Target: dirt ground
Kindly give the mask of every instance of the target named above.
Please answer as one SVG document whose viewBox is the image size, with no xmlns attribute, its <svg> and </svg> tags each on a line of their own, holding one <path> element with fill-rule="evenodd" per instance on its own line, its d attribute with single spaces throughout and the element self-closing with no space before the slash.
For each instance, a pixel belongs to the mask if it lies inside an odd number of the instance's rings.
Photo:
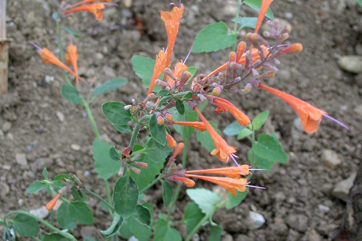
<svg viewBox="0 0 362 241">
<path fill-rule="evenodd" d="M 297 129 L 294 121 L 298 116 L 287 104 L 263 91 L 255 89 L 246 96 L 232 94 L 233 103 L 240 107 L 252 118 L 261 111 L 270 110 L 270 116 L 264 130 L 277 133 L 290 159 L 290 163 L 278 164 L 268 173 L 257 173 L 251 180 L 254 185 L 265 186 L 266 190 L 253 189 L 241 205 L 229 211 L 220 210 L 214 217 L 214 221 L 224 227 L 223 240 L 331 240 L 335 230 L 340 224 L 346 203 L 332 196 L 332 188 L 357 170 L 361 157 L 361 135 L 362 111 L 356 111 L 362 104 L 362 88 L 361 77 L 342 71 L 337 65 L 337 58 L 341 56 L 361 54 L 362 19 L 362 8 L 353 0 L 314 1 L 310 0 L 275 0 L 271 6 L 275 16 L 288 21 L 293 27 L 289 43 L 300 42 L 304 45 L 303 53 L 281 57 L 280 72 L 268 84 L 298 97 L 324 110 L 350 127 L 349 131 L 324 118 L 318 133 L 310 135 Z M 9 94 L 0 97 L 0 181 L 10 187 L 10 192 L 0 196 L 0 216 L 14 209 L 36 209 L 46 204 L 51 198 L 43 192 L 35 195 L 24 193 L 29 184 L 42 177 L 42 168 L 47 167 L 50 177 L 63 173 L 75 172 L 91 190 L 105 197 L 102 181 L 97 179 L 91 153 L 91 146 L 95 138 L 84 109 L 80 106 L 69 103 L 60 94 L 59 90 L 64 81 L 62 71 L 51 65 L 43 64 L 35 49 L 28 41 L 58 52 L 56 24 L 51 16 L 58 9 L 60 1 L 52 0 L 14 0 L 7 3 L 8 37 L 13 39 L 10 50 L 9 77 Z M 103 116 L 101 104 L 107 101 L 118 101 L 129 103 L 133 98 L 141 102 L 147 91 L 132 69 L 131 57 L 135 54 L 153 58 L 159 50 L 167 45 L 167 38 L 163 23 L 159 17 L 159 10 L 169 10 L 168 1 L 134 1 L 131 8 L 125 8 L 122 1 L 115 1 L 119 7 L 108 7 L 101 22 L 96 21 L 90 13 L 79 13 L 64 19 L 64 25 L 85 36 L 81 38 L 71 37 L 80 55 L 78 63 L 79 73 L 88 83 L 88 87 L 99 85 L 110 79 L 117 77 L 128 79 L 129 83 L 118 90 L 100 97 L 91 106 L 102 138 L 119 148 L 129 142 L 130 135 L 120 135 Z M 173 60 L 184 59 L 190 48 L 197 33 L 208 24 L 223 20 L 232 28 L 231 19 L 236 9 L 236 1 L 226 1 L 184 0 L 185 9 L 174 51 Z M 221 163 L 201 147 L 194 136 L 190 148 L 187 168 L 192 169 L 219 167 Z M 197 66 L 199 73 L 208 73 L 228 59 L 228 51 L 206 54 L 192 54 L 187 61 L 188 66 Z M 94 228 L 105 229 L 110 223 L 109 216 L 101 209 L 96 200 L 89 199 L 95 217 Z M 262 227 L 251 231 L 245 219 L 245 213 L 249 208 L 263 215 L 266 221 Z M 336 169 L 331 169 L 322 163 L 321 156 L 326 148 L 335 151 L 342 162 Z M 146 193 L 157 213 L 168 211 L 163 207 L 160 185 Z M 229 144 L 237 147 L 241 162 L 246 162 L 250 143 L 227 137 Z M 215 119 L 221 129 L 234 120 L 226 114 Z M 183 189 L 177 207 L 182 211 L 190 200 Z M 144 30 L 142 35 L 131 20 L 138 16 L 143 20 Z M 206 240 L 210 229 L 204 228 L 199 233 L 199 240 Z M 16 162 L 16 154 L 26 154 L 26 163 L 20 164 Z M 256 16 L 255 12 L 243 6 L 242 15 Z M 213 108 L 207 108 L 206 115 L 209 119 L 214 119 Z M 197 182 L 197 186 L 213 189 L 213 185 Z M 67 44 L 71 36 L 64 32 L 62 41 Z M 80 239 L 81 224 L 73 233 Z M 293 225 L 293 217 L 298 219 L 299 225 Z M 181 219 L 180 215 L 175 212 L 174 220 Z M 111 179 L 111 188 L 117 180 Z"/>
</svg>

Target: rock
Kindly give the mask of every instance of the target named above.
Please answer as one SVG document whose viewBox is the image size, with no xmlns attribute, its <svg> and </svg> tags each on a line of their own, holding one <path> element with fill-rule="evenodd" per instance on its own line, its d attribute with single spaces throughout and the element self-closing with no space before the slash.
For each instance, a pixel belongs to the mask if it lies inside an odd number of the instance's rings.
<svg viewBox="0 0 362 241">
<path fill-rule="evenodd" d="M 112 141 L 110 137 L 105 133 L 100 136 L 100 140 L 105 141 L 103 142 L 111 143 Z"/>
<path fill-rule="evenodd" d="M 280 191 L 276 193 L 275 193 L 274 197 L 275 201 L 280 202 L 284 201 L 286 198 L 286 194 L 285 196 L 284 192 Z"/>
<path fill-rule="evenodd" d="M 362 57 L 360 56 L 345 56 L 343 57 L 342 57 L 338 60 L 338 64 L 340 68 L 348 72 L 356 74 L 361 73 L 362 73 Z"/>
<path fill-rule="evenodd" d="M 321 158 L 321 159 L 324 164 L 325 165 L 332 169 L 334 169 L 341 164 L 341 160 L 338 157 L 337 153 L 334 151 L 329 149 L 325 149 L 327 150 L 324 150 L 322 155 Z"/>
<path fill-rule="evenodd" d="M 331 192 L 333 188 L 333 185 L 330 183 L 326 183 L 322 185 L 321 189 L 322 193 L 327 194 L 325 195 L 330 195 Z"/>
<path fill-rule="evenodd" d="M 348 194 L 350 189 L 353 185 L 354 180 L 356 176 L 356 173 L 352 173 L 348 179 L 343 180 L 335 185 L 334 190 L 333 188 L 332 194 L 333 196 L 347 202 L 348 198 Z"/>
<path fill-rule="evenodd" d="M 289 241 L 298 241 L 299 239 L 299 233 L 296 231 L 292 229 L 290 229 L 286 240 Z"/>
<path fill-rule="evenodd" d="M 233 241 L 233 237 L 229 234 L 227 234 L 223 239 L 222 237 L 221 241 Z"/>
<path fill-rule="evenodd" d="M 82 150 L 81 149 L 80 145 L 76 144 L 71 144 L 71 149 L 75 150 L 76 151 Z"/>
<path fill-rule="evenodd" d="M 281 218 L 277 218 L 277 216 L 274 220 L 274 225 L 272 225 L 272 229 L 276 236 L 286 236 L 288 233 L 288 228 L 283 219 Z"/>
<path fill-rule="evenodd" d="M 16 153 L 15 156 L 16 162 L 24 168 L 28 166 L 28 161 L 27 163 L 26 155 L 23 153 Z"/>
<path fill-rule="evenodd" d="M 303 128 L 301 119 L 298 117 L 294 119 L 293 123 L 295 127 L 298 131 L 302 131 L 303 133 L 304 129 Z"/>
<path fill-rule="evenodd" d="M 88 237 L 96 237 L 98 235 L 98 231 L 95 227 L 91 226 L 85 226 L 81 228 L 80 233 L 83 238 Z"/>
<path fill-rule="evenodd" d="M 314 229 L 311 230 L 311 231 L 307 233 L 307 240 L 310 241 L 318 241 L 322 240 L 322 239 L 318 232 Z"/>
<path fill-rule="evenodd" d="M 362 105 L 360 105 L 354 108 L 354 112 L 361 116 L 362 118 Z"/>
<path fill-rule="evenodd" d="M 287 21 L 283 19 L 279 19 L 279 31 L 285 27 L 285 26 L 289 24 L 291 27 L 291 24 Z M 261 29 L 261 33 L 265 32 L 263 31 L 268 31 L 268 32 L 272 31 L 271 29 L 266 22 L 263 25 L 262 23 Z"/>
<path fill-rule="evenodd" d="M 253 241 L 254 239 L 243 234 L 239 235 L 238 235 L 235 241 Z"/>
<path fill-rule="evenodd" d="M 5 122 L 2 126 L 2 130 L 4 133 L 8 132 L 11 128 L 12 126 L 11 122 Z"/>
<path fill-rule="evenodd" d="M 117 77 L 116 76 L 115 71 L 111 68 L 107 66 L 104 66 L 103 68 L 103 72 L 104 72 L 106 76 L 113 78 Z"/>
<path fill-rule="evenodd" d="M 318 205 L 318 209 L 324 213 L 328 213 L 330 211 L 330 207 L 320 204 Z"/>
<path fill-rule="evenodd" d="M 224 17 L 235 17 L 236 13 L 237 13 L 238 7 L 235 1 L 235 4 L 231 4 L 234 2 L 230 2 L 229 4 L 225 4 L 223 9 L 223 13 Z"/>
<path fill-rule="evenodd" d="M 248 218 L 246 220 L 247 225 L 250 230 L 254 230 L 258 229 L 264 225 L 265 221 L 264 217 L 260 214 L 256 212 L 250 211 L 249 214 Z"/>
<path fill-rule="evenodd" d="M 41 158 L 37 159 L 35 163 L 36 163 L 38 171 L 39 170 L 43 170 L 45 168 L 50 168 L 48 167 L 52 166 L 53 162 L 53 160 L 49 158 Z"/>
<path fill-rule="evenodd" d="M 125 7 L 128 8 L 132 6 L 132 0 L 124 0 L 123 2 Z"/>
<path fill-rule="evenodd" d="M 302 214 L 289 214 L 285 219 L 286 224 L 290 227 L 301 232 L 305 232 L 307 230 L 308 226 L 308 217 Z"/>
<path fill-rule="evenodd" d="M 64 114 L 61 112 L 57 111 L 56 114 L 58 118 L 61 122 L 63 122 L 65 118 L 64 119 Z"/>
<path fill-rule="evenodd" d="M 3 138 L 4 137 L 4 133 L 1 129 L 0 131 L 0 138 Z"/>
<path fill-rule="evenodd" d="M 286 12 L 284 15 L 286 19 L 290 19 L 289 20 L 293 18 L 293 13 L 289 12 Z"/>
<path fill-rule="evenodd" d="M 5 183 L 4 182 L 0 182 L 0 198 L 3 197 L 4 197 L 8 194 L 10 190 L 9 186 Z"/>
<path fill-rule="evenodd" d="M 38 209 L 30 210 L 29 212 L 42 219 L 46 218 L 49 214 L 49 212 L 44 205 L 43 207 L 42 207 Z"/>
</svg>

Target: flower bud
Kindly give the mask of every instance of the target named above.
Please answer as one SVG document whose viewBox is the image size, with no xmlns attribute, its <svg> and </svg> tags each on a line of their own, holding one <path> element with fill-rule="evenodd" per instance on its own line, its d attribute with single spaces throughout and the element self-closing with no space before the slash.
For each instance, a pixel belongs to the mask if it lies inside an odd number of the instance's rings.
<svg viewBox="0 0 362 241">
<path fill-rule="evenodd" d="M 245 57 L 245 68 L 248 68 L 252 63 L 252 55 L 250 51 L 247 51 Z"/>
<path fill-rule="evenodd" d="M 238 44 L 237 48 L 236 57 L 236 61 L 238 64 L 246 48 L 246 43 L 242 41 Z"/>
<path fill-rule="evenodd" d="M 124 110 L 128 110 L 133 106 L 131 105 L 126 105 L 125 107 L 124 105 Z"/>
<path fill-rule="evenodd" d="M 219 86 L 215 87 L 212 92 L 213 95 L 215 96 L 219 96 L 223 88 L 220 84 Z"/>
<path fill-rule="evenodd" d="M 199 97 L 202 102 L 203 100 L 203 102 L 208 100 L 205 96 L 204 94 L 198 94 L 197 96 Z"/>
<path fill-rule="evenodd" d="M 162 116 L 160 115 L 158 116 L 157 117 L 157 124 L 159 125 L 163 125 L 164 124 L 164 120 Z"/>
<path fill-rule="evenodd" d="M 141 170 L 135 167 L 131 166 L 129 166 L 130 171 L 131 170 L 138 175 L 139 174 L 141 173 Z"/>
<path fill-rule="evenodd" d="M 168 122 L 172 122 L 174 118 L 173 117 L 170 113 L 166 113 L 165 116 L 165 117 Z"/>
<path fill-rule="evenodd" d="M 282 35 L 286 33 L 290 33 L 292 29 L 292 28 L 290 24 L 286 24 L 288 25 L 285 25 L 283 29 L 281 30 L 280 35 Z"/>
<path fill-rule="evenodd" d="M 243 90 L 244 91 L 247 93 L 251 91 L 252 87 L 253 86 L 249 83 L 247 83 Z"/>
<path fill-rule="evenodd" d="M 135 100 L 136 99 L 132 99 L 132 104 L 135 105 L 137 104 Z"/>
<path fill-rule="evenodd" d="M 184 143 L 180 142 L 177 146 L 172 156 L 174 158 L 182 151 L 184 147 Z"/>
<path fill-rule="evenodd" d="M 134 161 L 140 159 L 141 155 L 140 153 L 136 153 L 131 159 L 131 161 Z"/>
<path fill-rule="evenodd" d="M 281 35 L 280 36 L 278 40 L 278 43 L 281 44 L 282 43 L 290 37 L 289 34 L 290 33 L 285 33 Z"/>
<path fill-rule="evenodd" d="M 132 106 L 130 109 L 130 112 L 133 114 L 137 112 L 137 107 L 136 106 Z"/>
<path fill-rule="evenodd" d="M 270 71 L 268 72 L 267 72 L 257 77 L 256 80 L 259 80 L 273 78 L 275 76 L 274 72 Z"/>
<path fill-rule="evenodd" d="M 173 73 L 170 68 L 166 68 L 164 71 L 165 74 L 169 76 L 169 77 L 175 81 L 177 80 L 177 79 Z"/>
<path fill-rule="evenodd" d="M 286 48 L 281 50 L 281 53 L 285 54 L 286 53 L 297 53 L 302 51 L 303 49 L 303 48 L 302 44 L 298 43 L 296 43 Z"/>
<path fill-rule="evenodd" d="M 122 177 L 123 175 L 124 170 L 123 166 L 121 166 L 118 172 L 118 176 Z"/>
<path fill-rule="evenodd" d="M 133 162 L 133 164 L 138 166 L 142 168 L 147 168 L 148 166 L 148 164 L 144 162 Z"/>
<path fill-rule="evenodd" d="M 150 93 L 145 99 L 143 102 L 144 103 L 145 103 L 153 99 L 154 97 L 155 99 L 155 94 L 154 93 Z"/>
<path fill-rule="evenodd" d="M 234 62 L 235 62 L 236 58 L 236 53 L 234 52 L 230 52 L 229 57 L 229 63 Z"/>
<path fill-rule="evenodd" d="M 264 37 L 269 38 L 271 37 L 271 33 L 267 31 L 264 31 L 263 34 Z"/>
<path fill-rule="evenodd" d="M 181 73 L 180 81 L 179 82 L 179 86 L 181 87 L 185 84 L 186 84 L 190 77 L 191 77 L 191 73 L 187 71 L 185 71 Z"/>
<path fill-rule="evenodd" d="M 171 135 L 166 132 L 166 138 L 169 148 L 173 149 L 175 148 L 177 144 L 175 140 Z"/>
<path fill-rule="evenodd" d="M 165 87 L 169 87 L 169 84 L 166 82 L 159 79 L 157 79 L 156 78 L 155 83 L 156 86 Z"/>
</svg>

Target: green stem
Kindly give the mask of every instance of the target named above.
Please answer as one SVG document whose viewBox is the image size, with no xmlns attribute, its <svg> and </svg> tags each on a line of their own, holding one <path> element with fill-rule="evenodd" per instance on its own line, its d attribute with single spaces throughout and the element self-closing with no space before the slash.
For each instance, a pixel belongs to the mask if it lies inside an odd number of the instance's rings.
<svg viewBox="0 0 362 241">
<path fill-rule="evenodd" d="M 167 221 L 169 221 L 170 217 L 174 207 L 175 203 L 176 203 L 181 190 L 182 185 L 178 185 L 176 189 L 175 195 L 173 200 L 168 211 L 167 217 Z M 182 161 L 182 165 L 184 169 L 186 165 L 187 155 L 187 151 L 190 138 L 187 138 L 185 141 L 183 152 Z"/>
<path fill-rule="evenodd" d="M 51 225 L 53 225 L 54 221 L 54 211 L 53 208 L 50 212 L 51 216 Z"/>
<path fill-rule="evenodd" d="M 147 190 L 155 184 L 160 180 L 162 176 L 160 174 L 159 176 L 144 188 L 139 192 L 140 194 Z"/>
<path fill-rule="evenodd" d="M 52 231 L 55 232 L 69 240 L 76 241 L 77 241 L 75 237 L 69 233 L 62 232 L 62 231 L 50 224 L 44 220 L 26 211 L 20 210 L 15 210 L 17 211 L 12 211 L 6 214 L 4 218 L 4 220 L 9 216 L 13 214 L 21 214 L 29 216 L 33 218 L 47 227 Z"/>
<path fill-rule="evenodd" d="M 114 208 L 105 200 L 97 194 L 87 189 L 84 189 L 85 191 L 97 198 L 101 201 L 108 207 L 109 207 L 109 209 L 113 212 L 114 212 Z M 108 186 L 108 183 L 107 184 Z"/>
<path fill-rule="evenodd" d="M 135 144 L 139 131 L 141 127 L 141 125 L 140 124 L 136 124 L 135 128 L 134 128 L 133 132 L 130 142 L 130 144 L 131 149 L 132 151 Z"/>
<path fill-rule="evenodd" d="M 59 51 L 61 62 L 65 63 L 64 62 L 63 51 L 61 37 L 61 29 L 60 20 L 58 19 L 56 20 L 58 31 L 58 39 Z M 67 76 L 65 69 L 64 71 L 63 69 L 64 77 L 66 81 L 69 85 L 72 85 L 68 77 Z"/>
<path fill-rule="evenodd" d="M 83 99 L 81 103 L 84 107 L 86 110 L 88 116 L 91 123 L 97 140 L 99 140 L 99 134 L 97 126 L 94 119 L 93 115 L 91 111 L 88 103 Z"/>
<path fill-rule="evenodd" d="M 109 185 L 107 179 L 104 179 L 104 181 L 106 192 L 108 202 L 112 207 L 112 201 L 109 189 Z"/>
<path fill-rule="evenodd" d="M 237 12 L 235 18 L 234 28 L 234 32 L 238 31 L 237 30 L 238 23 L 238 19 L 240 12 L 241 6 L 243 1 L 242 0 L 238 0 L 238 5 Z M 236 41 L 233 46 L 233 51 L 237 50 L 236 49 Z"/>
</svg>

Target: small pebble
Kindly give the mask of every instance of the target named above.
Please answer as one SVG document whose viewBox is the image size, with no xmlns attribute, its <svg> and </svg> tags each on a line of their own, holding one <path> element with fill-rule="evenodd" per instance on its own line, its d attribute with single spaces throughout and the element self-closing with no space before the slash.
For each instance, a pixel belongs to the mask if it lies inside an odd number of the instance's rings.
<svg viewBox="0 0 362 241">
<path fill-rule="evenodd" d="M 31 210 L 29 212 L 34 215 L 42 219 L 46 218 L 49 214 L 49 212 L 46 208 L 45 206 L 42 207 L 37 209 Z"/>
<path fill-rule="evenodd" d="M 334 190 L 333 188 L 332 194 L 333 196 L 347 202 L 348 198 L 348 195 L 349 191 L 353 185 L 354 180 L 356 176 L 356 173 L 352 173 L 348 179 L 343 180 L 335 185 Z"/>
<path fill-rule="evenodd" d="M 330 210 L 331 209 L 327 206 L 320 204 L 319 203 L 318 208 L 319 210 L 325 213 L 329 212 Z"/>
<path fill-rule="evenodd" d="M 4 197 L 6 197 L 4 196 L 8 194 L 10 190 L 9 186 L 5 183 L 4 182 L 0 182 L 0 198 Z"/>
<path fill-rule="evenodd" d="M 265 222 L 264 216 L 256 212 L 252 211 L 250 211 L 246 223 L 247 221 L 247 225 L 250 230 L 255 230 L 261 228 Z"/>
<path fill-rule="evenodd" d="M 302 214 L 289 214 L 285 219 L 286 224 L 290 227 L 296 230 L 301 232 L 305 232 L 307 230 L 308 226 L 308 217 Z"/>
<path fill-rule="evenodd" d="M 318 241 L 322 240 L 322 239 L 318 232 L 314 229 L 313 229 L 307 234 L 308 240 L 309 241 Z"/>
<path fill-rule="evenodd" d="M 338 61 L 338 64 L 340 68 L 348 72 L 356 74 L 361 73 L 362 73 L 362 56 L 343 56 L 345 57 L 341 57 Z"/>
<path fill-rule="evenodd" d="M 58 111 L 57 110 L 56 114 L 58 118 L 61 122 L 63 122 L 65 118 L 63 113 Z"/>
<path fill-rule="evenodd" d="M 5 170 L 10 170 L 11 168 L 11 166 L 9 165 L 4 165 L 1 167 Z"/>
<path fill-rule="evenodd" d="M 72 144 L 71 147 L 71 149 L 75 150 L 76 151 L 77 151 L 81 150 L 81 146 L 80 146 L 77 144 Z"/>
<path fill-rule="evenodd" d="M 27 163 L 26 155 L 23 153 L 16 153 L 15 156 L 16 162 L 23 167 L 23 168 L 28 166 L 28 161 Z"/>
<path fill-rule="evenodd" d="M 5 122 L 2 126 L 2 130 L 4 133 L 8 132 L 11 128 L 12 126 L 11 122 Z"/>
<path fill-rule="evenodd" d="M 290 12 L 286 12 L 285 14 L 285 18 L 288 19 L 292 19 L 293 18 L 293 14 Z"/>
<path fill-rule="evenodd" d="M 325 165 L 332 169 L 334 169 L 342 163 L 338 156 L 338 154 L 334 151 L 329 149 L 325 149 L 327 150 L 324 150 L 322 155 L 321 158 L 321 159 L 324 164 Z"/>
</svg>

